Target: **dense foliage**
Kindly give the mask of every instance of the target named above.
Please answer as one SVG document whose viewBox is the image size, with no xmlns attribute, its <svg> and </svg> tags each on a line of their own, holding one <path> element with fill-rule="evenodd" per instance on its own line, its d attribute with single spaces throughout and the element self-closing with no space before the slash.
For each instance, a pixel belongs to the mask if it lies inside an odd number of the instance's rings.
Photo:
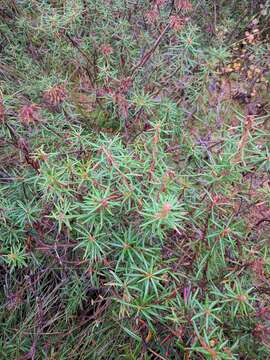
<svg viewBox="0 0 270 360">
<path fill-rule="evenodd" d="M 267 359 L 270 355 L 270 253 L 269 232 L 270 228 L 269 63 L 269 1 L 145 0 L 2 0 L 0 7 L 0 258 L 1 303 L 0 324 L 0 359 Z"/>
</svg>

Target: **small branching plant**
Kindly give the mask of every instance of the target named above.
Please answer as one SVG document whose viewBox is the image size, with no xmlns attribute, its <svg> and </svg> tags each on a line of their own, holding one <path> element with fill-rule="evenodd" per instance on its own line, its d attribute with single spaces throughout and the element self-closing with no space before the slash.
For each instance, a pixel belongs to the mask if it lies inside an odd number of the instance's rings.
<svg viewBox="0 0 270 360">
<path fill-rule="evenodd" d="M 268 359 L 270 352 L 270 334 L 269 281 L 270 273 L 269 232 L 270 228 L 269 61 L 269 1 L 239 1 L 155 0 L 151 1 L 97 0 L 4 1 L 0 5 L 0 302 L 0 359 L 166 359 Z"/>
</svg>

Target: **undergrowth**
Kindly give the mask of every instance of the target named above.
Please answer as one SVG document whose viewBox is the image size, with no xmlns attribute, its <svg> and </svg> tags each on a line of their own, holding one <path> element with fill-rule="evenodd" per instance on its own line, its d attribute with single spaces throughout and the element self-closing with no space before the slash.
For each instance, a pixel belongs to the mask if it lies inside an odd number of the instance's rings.
<svg viewBox="0 0 270 360">
<path fill-rule="evenodd" d="M 270 199 L 269 176 L 270 165 L 269 124 L 269 1 L 143 0 L 47 0 L 3 0 L 0 5 L 0 237 L 1 325 L 0 358 L 8 359 L 268 359 L 270 355 L 270 258 L 269 247 Z"/>
</svg>

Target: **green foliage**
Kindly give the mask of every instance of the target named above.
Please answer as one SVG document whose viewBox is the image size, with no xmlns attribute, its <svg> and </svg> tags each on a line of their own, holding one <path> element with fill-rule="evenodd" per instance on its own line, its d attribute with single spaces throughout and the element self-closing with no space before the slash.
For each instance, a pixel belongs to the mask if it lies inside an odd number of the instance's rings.
<svg viewBox="0 0 270 360">
<path fill-rule="evenodd" d="M 6 0 L 0 6 L 0 236 L 1 325 L 0 358 L 7 359 L 205 359 L 267 359 L 270 351 L 270 310 L 268 305 L 270 268 L 269 237 L 270 196 L 269 183 L 270 157 L 269 144 L 269 35 L 266 30 L 269 19 L 269 3 L 256 1 L 161 1 L 88 0 L 80 1 L 18 1 Z"/>
</svg>

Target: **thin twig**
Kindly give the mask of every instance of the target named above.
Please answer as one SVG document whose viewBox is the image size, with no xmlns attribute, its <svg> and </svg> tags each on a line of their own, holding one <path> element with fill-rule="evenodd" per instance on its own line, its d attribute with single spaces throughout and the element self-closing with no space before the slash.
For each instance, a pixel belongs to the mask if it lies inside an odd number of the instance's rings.
<svg viewBox="0 0 270 360">
<path fill-rule="evenodd" d="M 143 57 L 139 62 L 133 69 L 131 73 L 131 77 L 134 77 L 138 69 L 142 67 L 146 64 L 153 54 L 163 38 L 166 33 L 170 27 L 170 23 L 168 23 L 164 30 L 162 32 L 156 40 L 152 47 L 151 48 Z"/>
</svg>

